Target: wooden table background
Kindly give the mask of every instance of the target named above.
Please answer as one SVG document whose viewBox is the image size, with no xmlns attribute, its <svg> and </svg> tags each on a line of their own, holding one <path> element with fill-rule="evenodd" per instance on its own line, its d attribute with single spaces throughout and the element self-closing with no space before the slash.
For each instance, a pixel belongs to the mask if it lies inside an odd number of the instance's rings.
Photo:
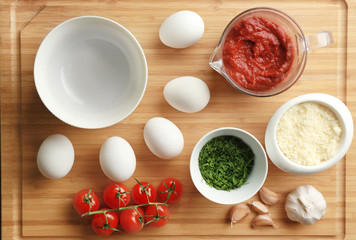
<svg viewBox="0 0 356 240">
<path fill-rule="evenodd" d="M 34 147 L 38 147 L 44 137 L 57 130 L 71 135 L 71 131 L 80 131 L 62 123 L 47 111 L 33 92 L 32 66 L 34 53 L 38 47 L 38 39 L 44 37 L 47 32 L 65 17 L 98 13 L 118 21 L 117 10 L 122 8 L 150 13 L 156 25 L 173 12 L 189 7 L 201 14 L 208 25 L 203 39 L 197 45 L 181 53 L 196 56 L 208 49 L 212 50 L 221 32 L 209 32 L 209 25 L 222 30 L 225 23 L 221 26 L 222 20 L 212 21 L 214 14 L 207 20 L 208 8 L 217 11 L 222 8 L 229 9 L 229 15 L 223 16 L 226 22 L 239 12 L 253 6 L 268 6 L 303 13 L 304 9 L 310 21 L 302 21 L 303 15 L 294 16 L 306 33 L 316 32 L 321 24 L 312 20 L 310 10 L 326 18 L 330 13 L 330 19 L 335 19 L 338 23 L 330 26 L 332 31 L 337 31 L 337 47 L 326 48 L 310 54 L 309 65 L 302 79 L 305 85 L 309 79 L 324 92 L 337 96 L 347 104 L 354 116 L 356 111 L 356 1 L 285 1 L 253 1 L 248 4 L 241 1 L 227 1 L 229 5 L 224 5 L 225 1 L 195 1 L 191 3 L 167 1 L 81 1 L 0 1 L 0 31 L 1 127 L 1 177 L 2 217 L 2 239 L 37 239 L 51 236 L 51 225 L 47 228 L 36 223 L 45 224 L 46 218 L 36 213 L 36 188 L 39 194 L 43 189 L 37 185 L 32 186 L 31 179 L 35 166 L 28 161 L 24 161 L 35 154 Z M 221 104 L 226 102 L 217 100 L 226 96 L 248 105 L 251 100 L 256 104 L 270 103 L 273 108 L 266 110 L 262 117 L 266 123 L 273 112 L 284 102 L 295 96 L 315 91 L 315 87 L 307 88 L 302 81 L 290 90 L 276 97 L 268 98 L 253 98 L 236 92 L 216 74 L 206 71 L 205 60 L 196 62 L 186 69 L 187 74 L 178 65 L 179 61 L 171 58 L 171 64 L 177 67 L 162 73 L 159 67 L 165 63 L 154 57 L 154 51 L 158 49 L 168 58 L 173 51 L 140 38 L 146 35 L 139 31 L 135 32 L 135 27 L 128 17 L 124 26 L 133 32 L 140 42 L 148 58 L 149 70 L 149 80 L 153 81 L 148 87 L 142 102 L 132 117 L 122 122 L 128 126 L 135 123 L 141 128 L 144 122 L 157 113 L 167 114 L 182 130 L 184 135 L 193 136 L 187 139 L 184 152 L 175 164 L 185 165 L 194 144 L 206 131 L 231 123 L 234 119 L 224 119 L 213 126 L 206 118 L 211 116 L 208 109 L 198 115 L 198 121 L 194 120 L 195 116 L 181 114 L 169 107 L 162 98 L 156 99 L 166 82 L 175 77 L 191 74 L 200 77 L 207 82 L 215 99 L 209 108 L 216 114 L 229 117 L 234 116 L 231 111 L 223 109 Z M 324 239 L 356 239 L 356 164 L 353 160 L 356 156 L 356 147 L 354 142 L 345 159 L 327 172 L 314 176 L 307 176 L 306 180 L 318 182 L 321 188 L 327 189 L 328 182 L 322 184 L 322 180 L 334 180 L 330 185 L 330 191 L 323 192 L 331 203 L 325 220 L 327 225 L 315 225 L 306 230 L 305 236 L 301 233 L 303 227 L 296 231 L 299 236 L 288 236 L 287 239 L 316 239 L 311 232 L 315 230 L 322 231 L 321 226 L 329 226 L 317 238 Z M 172 220 L 170 227 L 161 229 L 162 233 L 146 230 L 140 235 L 127 235 L 123 237 L 154 239 L 166 239 L 168 235 L 175 235 L 175 239 L 234 239 L 237 232 L 223 232 L 219 235 L 212 229 L 204 229 L 204 223 L 194 233 L 181 224 L 184 219 L 178 206 L 176 219 Z M 192 197 L 197 198 L 198 204 L 216 207 L 218 211 L 228 209 L 212 204 L 199 195 L 189 180 L 188 170 L 175 173 L 184 179 L 184 184 L 188 192 L 184 202 L 188 203 Z M 270 229 L 254 230 L 241 229 L 242 239 L 275 239 L 278 234 L 282 239 L 288 230 L 282 227 L 275 235 Z M 255 110 L 245 116 L 236 117 L 253 132 L 262 143 L 265 125 L 254 128 L 254 118 L 259 117 L 259 110 Z M 270 176 L 282 180 L 287 179 L 292 181 L 295 176 L 281 172 L 270 163 L 269 175 L 266 183 L 282 191 L 286 188 L 276 186 Z M 84 237 L 87 228 L 83 228 L 76 234 L 72 235 L 73 227 L 63 227 L 65 239 L 81 239 L 96 238 L 91 233 Z M 94 142 L 103 142 L 109 135 L 108 130 L 98 130 L 95 134 L 102 134 L 100 139 L 90 139 Z M 137 145 L 142 151 L 141 157 L 150 157 L 141 139 Z M 85 148 L 78 134 L 72 141 L 86 151 L 90 148 Z M 190 132 L 185 122 L 190 122 L 189 127 L 200 125 L 204 122 L 200 129 Z M 125 135 L 132 131 L 138 134 L 143 129 L 126 129 Z M 323 55 L 334 54 L 338 59 L 324 59 Z M 157 171 L 153 180 L 158 182 L 161 175 Z M 156 7 L 152 13 L 148 9 L 151 2 Z M 36 184 L 46 184 L 46 180 L 40 179 Z M 215 216 L 207 214 L 205 218 L 214 220 Z M 333 73 L 338 79 L 326 79 Z M 143 171 L 139 169 L 140 179 L 145 177 Z M 84 178 L 82 184 L 93 185 Z M 43 204 L 44 198 L 40 197 L 37 203 Z M 100 145 L 96 144 L 93 151 L 97 151 Z M 41 132 L 41 122 L 46 126 Z M 275 211 L 280 213 L 281 206 Z M 324 4 L 325 9 L 321 8 L 316 9 Z M 151 80 L 150 76 L 158 76 Z M 122 125 L 117 124 L 117 130 Z M 244 228 L 249 223 L 245 221 Z M 89 134 L 90 130 L 82 133 Z M 57 235 L 59 240 L 64 238 Z M 206 39 L 210 36 L 215 39 Z M 44 21 L 51 20 L 49 24 Z M 233 103 L 227 107 L 233 107 Z M 144 110 L 147 106 L 150 110 Z"/>
</svg>

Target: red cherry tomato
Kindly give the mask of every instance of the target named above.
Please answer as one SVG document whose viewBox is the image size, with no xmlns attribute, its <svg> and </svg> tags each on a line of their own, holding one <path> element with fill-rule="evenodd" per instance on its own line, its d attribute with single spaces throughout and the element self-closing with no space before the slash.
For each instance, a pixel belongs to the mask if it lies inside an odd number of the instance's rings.
<svg viewBox="0 0 356 240">
<path fill-rule="evenodd" d="M 88 212 L 90 207 L 90 211 L 93 211 L 91 212 L 98 210 L 100 205 L 99 200 L 96 194 L 90 189 L 80 190 L 74 197 L 73 200 L 73 207 L 77 212 L 80 216 L 81 215 Z"/>
<path fill-rule="evenodd" d="M 135 203 L 139 205 L 148 203 L 148 199 L 150 202 L 154 202 L 156 199 L 156 195 L 157 195 L 155 187 L 151 184 L 146 182 L 140 182 L 142 183 L 137 183 L 133 188 L 131 194 L 132 194 L 132 198 Z"/>
<path fill-rule="evenodd" d="M 99 235 L 110 235 L 115 231 L 119 231 L 115 228 L 117 228 L 119 221 L 119 220 L 118 216 L 116 212 L 108 212 L 104 214 L 96 214 L 93 216 L 91 224 L 94 231 Z M 105 209 L 101 209 L 101 210 L 105 210 L 108 208 L 103 208 Z"/>
<path fill-rule="evenodd" d="M 161 205 L 156 205 L 158 206 L 152 205 L 148 205 L 145 211 L 145 222 L 154 227 L 161 227 L 167 224 L 167 223 L 169 219 L 169 211 L 167 206 Z"/>
<path fill-rule="evenodd" d="M 134 233 L 139 231 L 143 229 L 144 223 L 144 214 L 143 210 L 139 207 L 138 206 L 136 211 L 136 209 L 126 209 L 121 212 L 120 217 L 120 224 L 125 231 L 130 233 Z"/>
<path fill-rule="evenodd" d="M 115 209 L 119 207 L 123 207 L 127 206 L 130 202 L 131 199 L 130 194 L 127 188 L 124 184 L 120 183 L 111 183 L 106 187 L 104 191 L 103 196 L 104 201 L 107 206 L 113 209 Z"/>
<path fill-rule="evenodd" d="M 163 180 L 160 184 L 158 188 L 158 192 L 161 199 L 166 202 L 171 203 L 178 201 L 181 198 L 183 189 L 181 182 L 175 178 L 171 178 L 171 177 Z M 169 199 L 167 200 L 169 193 L 170 193 Z"/>
</svg>

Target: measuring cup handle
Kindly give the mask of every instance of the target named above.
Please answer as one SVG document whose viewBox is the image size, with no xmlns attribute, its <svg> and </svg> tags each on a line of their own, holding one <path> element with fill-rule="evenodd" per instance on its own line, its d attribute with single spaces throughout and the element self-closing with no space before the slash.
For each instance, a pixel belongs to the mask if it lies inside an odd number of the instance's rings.
<svg viewBox="0 0 356 240">
<path fill-rule="evenodd" d="M 307 36 L 308 50 L 324 47 L 334 42 L 333 39 L 332 33 L 328 31 L 323 31 L 325 32 L 321 32 L 317 33 Z"/>
</svg>

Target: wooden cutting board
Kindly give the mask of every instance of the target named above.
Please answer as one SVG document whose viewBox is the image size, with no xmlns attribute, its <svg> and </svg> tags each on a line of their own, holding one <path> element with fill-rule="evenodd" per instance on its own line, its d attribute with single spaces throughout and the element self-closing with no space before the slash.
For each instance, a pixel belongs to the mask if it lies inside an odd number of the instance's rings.
<svg viewBox="0 0 356 240">
<path fill-rule="evenodd" d="M 355 34 L 356 18 L 351 13 L 354 5 L 339 1 L 238 2 L 226 0 L 222 1 L 165 2 L 151 1 L 92 3 L 83 2 L 72 6 L 52 2 L 46 6 L 14 4 L 10 8 L 10 13 L 20 18 L 14 22 L 22 24 L 18 42 L 18 70 L 22 76 L 11 86 L 11 81 L 2 81 L 2 114 L 2 137 L 17 135 L 9 142 L 21 141 L 17 148 L 9 150 L 9 144 L 2 141 L 2 183 L 8 183 L 10 178 L 15 181 L 12 196 L 5 191 L 11 189 L 6 185 L 2 192 L 5 202 L 12 206 L 3 205 L 3 210 L 13 210 L 6 213 L 5 226 L 10 226 L 13 231 L 2 231 L 9 236 L 31 237 L 86 238 L 96 238 L 88 223 L 79 218 L 70 205 L 76 191 L 91 187 L 100 195 L 110 180 L 101 172 L 98 157 L 101 144 L 110 136 L 124 137 L 132 146 L 136 154 L 137 166 L 134 176 L 143 181 L 148 181 L 157 186 L 164 177 L 174 176 L 181 180 L 184 188 L 184 194 L 180 202 L 170 205 L 171 218 L 169 224 L 159 229 L 147 227 L 135 235 L 122 233 L 114 235 L 128 238 L 166 238 L 170 236 L 185 238 L 233 238 L 237 236 L 256 239 L 265 237 L 288 239 L 293 237 L 305 239 L 326 238 L 341 238 L 346 234 L 354 233 L 356 210 L 353 206 L 356 182 L 351 172 L 356 166 L 351 162 L 356 153 L 354 144 L 346 157 L 335 166 L 324 172 L 309 176 L 300 176 L 282 172 L 270 162 L 266 186 L 285 196 L 298 185 L 311 184 L 324 194 L 328 207 L 324 218 L 312 226 L 303 226 L 288 220 L 284 210 L 284 200 L 270 209 L 278 229 L 267 228 L 251 229 L 250 224 L 253 214 L 231 229 L 226 217 L 230 207 L 213 203 L 201 196 L 192 183 L 189 172 L 189 158 L 195 143 L 206 133 L 216 128 L 229 126 L 243 129 L 253 134 L 264 144 L 264 136 L 267 123 L 276 109 L 291 98 L 307 93 L 318 92 L 330 94 L 346 102 L 353 114 L 356 114 L 356 100 L 352 93 L 356 79 L 351 80 L 354 73 L 356 58 Z M 149 76 L 146 92 L 138 108 L 126 119 L 112 127 L 96 130 L 86 130 L 72 127 L 55 118 L 44 106 L 37 95 L 33 80 L 33 65 L 36 52 L 42 40 L 51 29 L 65 20 L 82 15 L 96 15 L 109 18 L 121 24 L 134 34 L 145 52 L 148 64 Z M 216 45 L 224 28 L 232 18 L 242 11 L 256 6 L 265 6 L 277 8 L 291 15 L 300 24 L 306 35 L 325 30 L 333 31 L 335 43 L 328 47 L 310 52 L 305 72 L 299 82 L 285 93 L 269 98 L 254 98 L 235 91 L 225 80 L 208 66 L 208 59 Z M 73 142 L 76 157 L 73 169 L 65 178 L 58 180 L 46 180 L 39 172 L 36 165 L 36 154 L 41 143 L 49 134 L 62 133 Z M 184 9 L 193 10 L 203 17 L 205 24 L 204 38 L 190 48 L 178 50 L 165 47 L 158 38 L 159 26 L 171 13 Z M 207 83 L 211 92 L 211 101 L 203 111 L 193 114 L 179 112 L 169 106 L 164 99 L 162 92 L 166 82 L 180 76 L 197 76 Z M 143 138 L 143 127 L 147 120 L 157 116 L 168 118 L 180 128 L 185 138 L 185 146 L 181 155 L 173 160 L 162 160 L 154 156 L 145 145 Z M 14 118 L 5 103 L 21 105 L 17 112 L 20 122 L 11 123 L 6 120 Z M 20 158 L 14 176 L 4 169 L 11 169 L 11 156 Z M 21 92 L 17 100 L 11 101 L 8 89 Z M 16 133 L 4 130 L 4 126 L 19 127 Z M 124 183 L 130 188 L 135 184 L 131 179 Z M 7 56 L 14 57 L 17 52 L 9 52 Z M 2 71 L 2 76 L 13 76 Z M 10 220 L 19 219 L 16 224 Z"/>
</svg>

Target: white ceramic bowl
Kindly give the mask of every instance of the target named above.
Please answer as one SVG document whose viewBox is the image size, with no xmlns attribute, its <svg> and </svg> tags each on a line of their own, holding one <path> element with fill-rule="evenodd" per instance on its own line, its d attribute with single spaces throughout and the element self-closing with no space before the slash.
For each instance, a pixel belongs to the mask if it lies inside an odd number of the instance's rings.
<svg viewBox="0 0 356 240">
<path fill-rule="evenodd" d="M 219 128 L 208 133 L 199 140 L 192 152 L 190 162 L 190 172 L 192 180 L 195 186 L 202 195 L 212 201 L 221 204 L 236 204 L 247 200 L 256 194 L 263 185 L 267 176 L 268 168 L 267 157 L 262 145 L 260 143 L 253 135 L 243 130 L 236 128 L 227 127 L 225 128 Z M 239 188 L 230 191 L 218 190 L 208 185 L 203 178 L 200 171 L 198 157 L 203 146 L 212 139 L 219 136 L 234 136 L 243 140 L 246 144 L 250 146 L 255 155 L 254 165 L 251 172 L 248 177 L 247 182 Z"/>
<path fill-rule="evenodd" d="M 84 16 L 71 19 L 60 24 L 47 35 L 40 46 L 37 53 L 34 66 L 34 76 L 36 88 L 43 103 L 56 117 L 73 126 L 90 129 L 107 127 L 116 123 L 127 117 L 137 106 L 143 97 L 147 82 L 147 65 L 144 53 L 138 42 L 130 32 L 119 24 L 107 18 L 92 16 Z"/>
<path fill-rule="evenodd" d="M 323 171 L 331 167 L 344 157 L 350 146 L 353 138 L 353 132 L 354 130 L 352 116 L 345 104 L 337 98 L 330 95 L 319 93 L 315 93 L 311 94 L 308 94 L 297 97 L 285 103 L 274 113 L 267 126 L 265 137 L 265 144 L 267 153 L 271 161 L 279 168 L 287 172 L 298 174 L 311 174 Z M 304 102 L 315 102 L 324 105 L 333 111 L 340 121 L 342 129 L 342 133 L 340 147 L 337 153 L 331 158 L 320 164 L 311 166 L 306 166 L 295 163 L 290 160 L 283 154 L 279 148 L 276 137 L 276 134 L 279 121 L 283 114 L 290 108 L 295 105 Z"/>
</svg>

